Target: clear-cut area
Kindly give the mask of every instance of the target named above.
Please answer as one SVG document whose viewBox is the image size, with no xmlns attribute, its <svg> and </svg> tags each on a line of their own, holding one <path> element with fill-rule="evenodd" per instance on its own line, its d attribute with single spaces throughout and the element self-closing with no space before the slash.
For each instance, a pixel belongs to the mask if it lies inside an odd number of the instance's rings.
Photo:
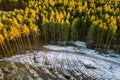
<svg viewBox="0 0 120 80">
<path fill-rule="evenodd" d="M 4 80 L 45 80 L 120 80 L 120 62 L 119 64 L 120 59 L 120 55 L 118 55 L 109 51 L 109 54 L 105 54 L 103 55 L 98 52 L 94 50 L 88 49 L 87 50 L 86 45 L 84 42 L 76 41 L 77 42 L 72 42 L 70 43 L 75 45 L 74 46 L 70 45 L 65 46 L 55 45 L 47 45 L 43 46 L 43 50 L 37 51 L 35 51 L 32 53 L 28 51 L 26 54 L 22 55 L 18 55 L 7 58 L 1 59 L 0 62 L 0 78 Z"/>
</svg>

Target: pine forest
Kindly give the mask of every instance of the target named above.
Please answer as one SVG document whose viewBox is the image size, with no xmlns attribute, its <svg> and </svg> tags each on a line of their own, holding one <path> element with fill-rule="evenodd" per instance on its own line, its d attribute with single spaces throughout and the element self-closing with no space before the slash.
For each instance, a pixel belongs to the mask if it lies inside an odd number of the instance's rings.
<svg viewBox="0 0 120 80">
<path fill-rule="evenodd" d="M 120 80 L 120 22 L 120 0 L 0 0 L 0 80 Z"/>
</svg>

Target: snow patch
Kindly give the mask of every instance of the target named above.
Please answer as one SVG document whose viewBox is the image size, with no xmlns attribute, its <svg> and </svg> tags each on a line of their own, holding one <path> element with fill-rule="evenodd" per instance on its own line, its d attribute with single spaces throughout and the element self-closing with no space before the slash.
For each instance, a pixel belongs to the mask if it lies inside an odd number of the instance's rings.
<svg viewBox="0 0 120 80">
<path fill-rule="evenodd" d="M 75 41 L 75 43 L 74 44 L 79 47 L 86 48 L 86 43 L 81 41 Z"/>
<path fill-rule="evenodd" d="M 63 51 L 69 51 L 74 52 L 81 51 L 75 47 L 69 46 L 64 46 L 52 45 L 46 45 L 43 47 L 51 50 L 55 50 L 58 51 L 56 50 Z"/>
<path fill-rule="evenodd" d="M 95 50 L 89 49 L 86 47 L 86 43 L 81 41 L 76 41 L 74 44 L 79 47 L 82 47 L 79 49 L 77 49 L 86 54 L 90 54 L 96 56 L 110 60 L 118 62 L 120 62 L 120 55 L 119 54 L 115 54 L 114 51 L 109 50 L 108 53 L 108 54 L 101 53 Z"/>
</svg>

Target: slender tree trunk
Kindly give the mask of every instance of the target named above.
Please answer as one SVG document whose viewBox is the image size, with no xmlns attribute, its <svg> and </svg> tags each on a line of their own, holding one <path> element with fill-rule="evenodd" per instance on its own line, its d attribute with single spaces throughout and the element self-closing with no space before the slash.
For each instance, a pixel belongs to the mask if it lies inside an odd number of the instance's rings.
<svg viewBox="0 0 120 80">
<path fill-rule="evenodd" d="M 14 55 L 17 51 L 17 46 L 16 48 L 15 43 L 13 39 L 12 41 L 13 49 L 13 53 Z"/>
<path fill-rule="evenodd" d="M 3 52 L 6 57 L 8 55 L 5 53 L 7 53 L 4 48 L 2 43 L 0 44 Z"/>
<path fill-rule="evenodd" d="M 106 47 L 105 45 L 105 52 L 107 50 L 107 46 L 109 42 L 110 36 L 109 32 L 108 34 L 105 42 Z"/>
<path fill-rule="evenodd" d="M 19 50 L 21 54 L 23 53 L 22 48 L 22 42 L 21 44 L 20 38 L 16 38 L 16 39 L 18 43 Z"/>
<path fill-rule="evenodd" d="M 24 49 L 25 48 L 24 44 L 25 45 L 23 42 L 22 35 L 20 38 L 21 46 L 21 48 Z"/>
<path fill-rule="evenodd" d="M 9 51 L 5 43 L 4 42 L 2 43 L 4 47 L 6 50 L 6 52 L 7 56 L 11 56 L 10 55 Z"/>
<path fill-rule="evenodd" d="M 35 39 L 37 49 L 38 47 L 38 43 L 39 37 L 38 36 L 38 32 L 35 32 Z"/>
<path fill-rule="evenodd" d="M 47 34 L 46 30 L 44 30 L 44 35 L 46 36 L 44 36 L 46 43 L 47 41 Z"/>
<path fill-rule="evenodd" d="M 29 35 L 27 35 L 28 45 L 29 45 L 31 52 L 32 50 L 32 46 L 30 40 Z"/>
<path fill-rule="evenodd" d="M 120 50 L 120 44 L 119 42 L 117 49 L 118 53 Z"/>
<path fill-rule="evenodd" d="M 96 46 L 95 49 L 98 49 L 99 39 L 99 35 L 101 34 L 98 34 L 97 37 L 96 45 L 94 46 Z"/>
<path fill-rule="evenodd" d="M 11 45 L 10 46 L 10 41 L 7 39 L 8 46 L 10 50 L 10 52 L 13 56 L 13 51 Z"/>
<path fill-rule="evenodd" d="M 32 35 L 33 41 L 33 46 L 36 47 L 36 43 L 35 36 L 35 32 L 32 31 Z"/>
<path fill-rule="evenodd" d="M 104 33 L 102 29 L 100 39 L 98 45 L 98 47 L 102 48 L 103 38 Z"/>
<path fill-rule="evenodd" d="M 109 50 L 111 45 L 112 40 L 112 36 L 114 35 L 112 35 L 107 46 L 107 50 Z"/>
<path fill-rule="evenodd" d="M 19 54 L 20 54 L 20 50 L 17 43 L 16 39 L 14 39 L 15 45 Z"/>
</svg>

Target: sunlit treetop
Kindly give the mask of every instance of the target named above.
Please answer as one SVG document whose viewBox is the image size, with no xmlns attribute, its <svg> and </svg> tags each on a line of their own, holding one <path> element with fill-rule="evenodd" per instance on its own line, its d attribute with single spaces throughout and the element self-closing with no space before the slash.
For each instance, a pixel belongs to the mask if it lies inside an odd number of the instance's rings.
<svg viewBox="0 0 120 80">
<path fill-rule="evenodd" d="M 3 25 L 1 21 L 0 24 L 0 31 L 3 27 Z"/>
<path fill-rule="evenodd" d="M 22 31 L 23 35 L 28 35 L 30 33 L 30 29 L 28 28 L 26 24 L 24 24 L 22 28 Z"/>
<path fill-rule="evenodd" d="M 2 34 L 0 34 L 0 43 L 3 43 L 4 41 L 4 36 L 3 38 Z"/>
<path fill-rule="evenodd" d="M 38 32 L 39 30 L 37 25 L 30 23 L 30 29 L 35 32 Z"/>
</svg>

